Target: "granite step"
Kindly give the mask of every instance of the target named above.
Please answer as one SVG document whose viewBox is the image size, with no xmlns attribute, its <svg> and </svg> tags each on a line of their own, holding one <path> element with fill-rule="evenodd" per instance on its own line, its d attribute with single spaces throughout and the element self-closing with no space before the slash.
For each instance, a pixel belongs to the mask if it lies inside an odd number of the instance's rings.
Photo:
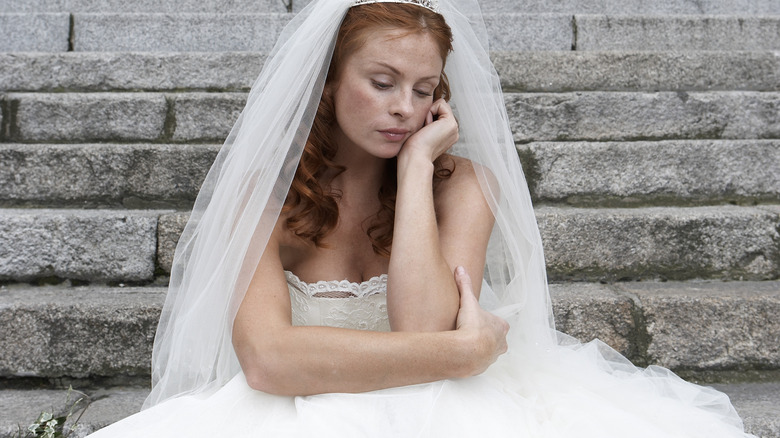
<svg viewBox="0 0 780 438">
<path fill-rule="evenodd" d="M 780 207 L 775 204 L 750 207 L 730 206 L 619 208 L 581 208 L 542 206 L 535 209 L 545 249 L 548 275 L 552 280 L 606 281 L 637 279 L 742 279 L 765 280 L 780 277 L 780 250 L 779 246 Z M 67 279 L 96 283 L 148 283 L 169 272 L 174 249 L 187 218 L 187 213 L 155 210 L 0 209 L 0 281 L 46 283 Z"/>
<path fill-rule="evenodd" d="M 763 382 L 728 384 L 716 384 L 711 386 L 727 394 L 743 419 L 746 431 L 760 438 L 780 438 L 780 382 Z M 135 387 L 113 387 L 108 389 L 84 391 L 94 399 L 79 422 L 79 426 L 71 437 L 78 438 L 139 411 L 149 390 Z M 24 427 L 33 422 L 42 411 L 62 406 L 67 399 L 67 392 L 63 390 L 8 390 L 0 390 L 0 410 L 8 414 L 0 423 L 0 438 L 14 438 L 18 427 Z"/>
<path fill-rule="evenodd" d="M 721 91 L 717 92 L 605 92 L 595 91 L 570 93 L 508 93 L 504 95 L 510 124 L 516 143 L 527 143 L 537 141 L 627 141 L 683 139 L 780 139 L 780 92 Z M 8 93 L 0 96 L 0 103 L 3 107 L 1 141 L 25 143 L 142 142 L 181 142 L 222 143 L 246 103 L 246 93 L 207 93 L 203 92 L 157 93 L 152 92 L 128 93 L 107 92 L 103 93 Z"/>
<path fill-rule="evenodd" d="M 737 203 L 746 204 L 763 202 L 780 203 L 780 140 L 670 140 L 666 141 L 608 142 L 534 142 L 518 147 L 535 204 L 546 203 L 560 203 L 582 206 L 611 206 L 674 205 L 687 206 L 718 203 Z"/>
<path fill-rule="evenodd" d="M 545 92 L 594 91 L 780 91 L 780 56 L 771 51 L 676 52 L 602 51 L 585 52 L 563 51 L 529 52 L 492 52 L 492 59 L 499 74 L 504 91 Z M 51 53 L 20 52 L 0 54 L 0 89 L 9 92 L 152 91 L 247 91 L 257 77 L 266 57 L 265 52 L 83 52 Z"/>
<path fill-rule="evenodd" d="M 737 1 L 703 0 L 692 2 L 688 0 L 668 0 L 649 2 L 638 0 L 557 0 L 553 2 L 541 0 L 480 0 L 481 9 L 486 12 L 564 13 L 569 14 L 581 13 L 598 14 L 645 14 L 649 15 L 688 14 L 720 15 L 727 14 L 780 14 L 780 6 L 775 0 L 741 0 Z M 301 10 L 309 0 L 264 0 L 260 1 L 248 0 L 167 0 L 163 2 L 151 0 L 138 0 L 131 2 L 116 0 L 5 0 L 0 3 L 0 12 L 124 12 L 186 12 L 241 13 L 283 12 L 291 6 L 295 10 Z"/>
<path fill-rule="evenodd" d="M 1 52 L 34 51 L 58 52 L 69 51 L 174 51 L 266 51 L 272 48 L 281 30 L 292 17 L 290 13 L 132 13 L 102 12 L 98 13 L 0 13 Z M 594 50 L 679 51 L 702 50 L 718 51 L 751 50 L 780 50 L 780 15 L 643 15 L 528 13 L 505 12 L 484 14 L 491 50 L 547 51 Z"/>
<path fill-rule="evenodd" d="M 752 282 L 695 281 L 687 282 L 562 283 L 549 285 L 557 329 L 586 342 L 597 337 L 639 365 L 657 364 L 706 381 L 751 378 L 765 379 L 777 375 L 780 365 L 780 323 L 775 316 L 780 310 L 780 281 Z M 4 335 L 0 342 L 0 378 L 7 387 L 33 380 L 61 386 L 143 381 L 148 378 L 153 338 L 165 294 L 163 287 L 104 287 L 32 286 L 18 284 L 0 286 L 0 328 Z"/>
<path fill-rule="evenodd" d="M 591 207 L 647 206 L 666 205 L 688 206 L 727 203 L 780 203 L 780 140 L 670 140 L 653 142 L 534 142 L 518 147 L 534 202 Z M 30 144 L 0 143 L 0 207 L 55 207 L 164 208 L 189 209 L 220 147 L 216 144 L 159 144 L 141 143 L 119 144 Z"/>
</svg>

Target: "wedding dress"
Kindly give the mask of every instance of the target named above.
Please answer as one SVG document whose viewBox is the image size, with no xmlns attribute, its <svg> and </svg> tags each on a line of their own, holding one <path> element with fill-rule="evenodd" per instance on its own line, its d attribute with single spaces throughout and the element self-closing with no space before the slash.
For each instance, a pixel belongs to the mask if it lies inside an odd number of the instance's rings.
<svg viewBox="0 0 780 438">
<path fill-rule="evenodd" d="M 459 140 L 449 152 L 472 161 L 484 197 L 494 215 L 495 225 L 489 242 L 479 304 L 509 322 L 508 351 L 479 376 L 361 393 L 286 397 L 257 392 L 248 386 L 232 346 L 231 333 L 236 313 L 281 211 L 319 103 L 340 22 L 356 0 L 313 0 L 286 27 L 249 94 L 246 106 L 207 175 L 175 252 L 169 288 L 156 336 L 152 360 L 152 391 L 141 412 L 95 433 L 94 437 L 246 436 L 251 437 L 531 437 L 535 438 L 610 437 L 683 437 L 730 438 L 745 437 L 739 417 L 723 393 L 685 382 L 662 367 L 637 368 L 600 341 L 581 344 L 554 329 L 541 240 L 512 134 L 498 77 L 490 61 L 486 32 L 477 0 L 441 0 L 438 8 L 453 32 L 453 49 L 444 68 L 450 84 L 452 109 L 459 123 Z M 309 285 L 287 272 L 295 325 L 326 325 L 371 330 L 387 330 L 386 278 L 379 277 L 357 284 L 330 278 Z M 433 4 L 434 0 L 393 0 Z"/>
<path fill-rule="evenodd" d="M 659 368 L 641 372 L 624 361 L 625 371 L 607 374 L 597 367 L 583 368 L 582 363 L 592 363 L 593 349 L 604 351 L 604 345 L 594 343 L 589 345 L 535 352 L 533 357 L 520 357 L 512 352 L 503 356 L 482 375 L 465 379 L 449 380 L 358 394 L 328 394 L 299 397 L 286 397 L 267 394 L 251 389 L 241 372 L 217 391 L 174 398 L 97 432 L 91 437 L 159 437 L 182 436 L 206 437 L 227 436 L 271 437 L 515 437 L 551 438 L 588 437 L 703 437 L 741 436 L 739 423 L 718 420 L 708 408 L 729 403 L 723 394 L 690 384 Z M 357 284 L 343 280 L 306 283 L 290 272 L 286 272 L 294 325 L 316 325 L 369 330 L 389 330 L 386 305 L 386 274 Z M 566 370 L 567 364 L 579 364 L 576 369 Z"/>
</svg>

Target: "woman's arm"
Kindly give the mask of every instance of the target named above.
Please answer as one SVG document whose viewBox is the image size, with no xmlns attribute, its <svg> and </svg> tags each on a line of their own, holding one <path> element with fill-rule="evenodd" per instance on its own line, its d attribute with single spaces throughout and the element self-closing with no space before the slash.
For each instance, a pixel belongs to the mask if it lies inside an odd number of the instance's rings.
<svg viewBox="0 0 780 438">
<path fill-rule="evenodd" d="M 464 377 L 480 373 L 505 351 L 508 326 L 505 321 L 482 310 L 473 294 L 468 276 L 464 271 L 456 277 L 462 292 L 457 329 L 443 332 L 373 332 L 323 327 L 292 327 L 289 293 L 279 256 L 277 240 L 272 236 L 236 317 L 233 329 L 233 345 L 250 387 L 266 392 L 284 395 L 304 395 L 331 392 L 361 392 L 457 377 Z"/>
<path fill-rule="evenodd" d="M 434 194 L 432 182 L 434 167 L 433 161 L 457 141 L 457 125 L 448 105 L 441 99 L 430 110 L 438 119 L 434 122 L 429 116 L 429 123 L 408 140 L 398 157 L 398 181 L 393 242 L 388 274 L 388 311 L 392 330 L 397 331 L 436 331 L 452 329 L 455 324 L 459 301 L 458 291 L 453 278 L 455 266 L 463 266 L 473 278 L 482 278 L 486 249 L 493 223 L 493 216 L 484 198 L 472 165 L 468 160 L 451 157 L 457 163 L 451 178 L 441 181 Z M 480 282 L 474 290 L 479 295 Z"/>
</svg>

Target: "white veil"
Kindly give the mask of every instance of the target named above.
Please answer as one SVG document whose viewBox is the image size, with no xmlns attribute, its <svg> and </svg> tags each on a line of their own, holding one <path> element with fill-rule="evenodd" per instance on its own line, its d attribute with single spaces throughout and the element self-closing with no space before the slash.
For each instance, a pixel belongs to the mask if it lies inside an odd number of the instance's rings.
<svg viewBox="0 0 780 438">
<path fill-rule="evenodd" d="M 246 105 L 207 176 L 176 249 L 168 293 L 155 340 L 152 362 L 153 389 L 145 404 L 146 408 L 177 395 L 197 393 L 220 387 L 241 370 L 231 344 L 231 325 L 285 198 L 310 129 L 323 88 L 338 28 L 353 0 L 314 0 L 287 25 L 251 90 Z M 479 179 L 497 220 L 484 274 L 487 287 L 483 287 L 483 305 L 509 320 L 513 333 L 523 333 L 522 339 L 545 344 L 555 342 L 541 244 L 527 187 L 513 141 L 497 75 L 488 56 L 487 35 L 477 0 L 446 0 L 439 9 L 453 32 L 453 51 L 448 58 L 445 70 L 450 82 L 453 108 L 460 124 L 460 140 L 452 152 L 485 166 L 478 168 Z M 519 336 L 511 336 L 512 342 L 523 342 Z"/>
</svg>

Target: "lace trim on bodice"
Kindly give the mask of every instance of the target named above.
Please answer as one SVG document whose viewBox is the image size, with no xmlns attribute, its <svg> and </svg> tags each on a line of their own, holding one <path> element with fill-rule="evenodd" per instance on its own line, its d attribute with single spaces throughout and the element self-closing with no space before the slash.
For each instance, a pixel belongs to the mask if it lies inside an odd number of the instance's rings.
<svg viewBox="0 0 780 438">
<path fill-rule="evenodd" d="M 291 301 L 292 323 L 297 326 L 324 326 L 377 331 L 390 331 L 386 300 L 387 274 L 381 275 L 360 283 L 356 283 L 345 280 L 337 281 L 320 281 L 310 284 L 300 280 L 294 273 L 285 271 Z"/>
<path fill-rule="evenodd" d="M 303 281 L 293 273 L 289 271 L 285 271 L 286 278 L 288 283 L 297 290 L 311 297 L 326 298 L 360 298 L 377 294 L 385 294 L 387 289 L 387 274 L 382 274 L 371 278 L 365 281 L 358 283 L 345 280 L 330 280 L 318 281 L 315 283 L 307 283 Z"/>
</svg>

